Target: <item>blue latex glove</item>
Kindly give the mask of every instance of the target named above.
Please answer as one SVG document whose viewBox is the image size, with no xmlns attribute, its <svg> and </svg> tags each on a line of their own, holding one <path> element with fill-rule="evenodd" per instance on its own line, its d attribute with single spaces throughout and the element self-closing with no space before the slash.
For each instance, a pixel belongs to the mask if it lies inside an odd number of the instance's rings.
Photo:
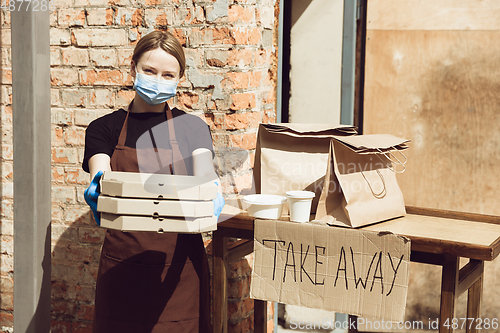
<svg viewBox="0 0 500 333">
<path fill-rule="evenodd" d="M 217 197 L 211 201 L 215 202 L 214 203 L 214 213 L 217 218 L 218 219 L 221 212 L 225 204 L 225 201 L 221 193 L 217 192 Z M 218 182 L 213 182 L 218 186 L 219 186 Z"/>
<path fill-rule="evenodd" d="M 98 225 L 100 225 L 100 214 L 97 210 L 97 205 L 98 197 L 100 193 L 99 185 L 99 181 L 102 175 L 103 175 L 103 171 L 99 171 L 94 177 L 89 186 L 85 191 L 84 193 L 84 197 L 86 202 L 90 207 L 92 211 L 95 220 Z"/>
</svg>

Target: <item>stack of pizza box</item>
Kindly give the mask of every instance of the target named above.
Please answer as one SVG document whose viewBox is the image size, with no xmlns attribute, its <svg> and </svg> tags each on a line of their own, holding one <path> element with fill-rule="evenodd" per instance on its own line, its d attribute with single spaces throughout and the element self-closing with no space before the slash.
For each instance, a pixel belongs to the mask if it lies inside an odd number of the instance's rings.
<svg viewBox="0 0 500 333">
<path fill-rule="evenodd" d="M 214 214 L 214 204 L 212 200 L 217 197 L 217 186 L 212 179 L 194 176 L 136 173 L 109 171 L 103 173 L 100 183 L 100 192 L 97 209 L 101 214 L 101 227 L 125 231 L 144 231 L 190 233 L 198 233 L 217 229 L 217 218 Z"/>
</svg>

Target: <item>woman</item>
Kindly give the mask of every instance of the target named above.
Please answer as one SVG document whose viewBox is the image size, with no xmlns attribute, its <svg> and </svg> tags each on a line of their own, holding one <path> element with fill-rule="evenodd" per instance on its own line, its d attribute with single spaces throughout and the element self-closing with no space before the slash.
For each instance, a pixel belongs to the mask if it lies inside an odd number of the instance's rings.
<svg viewBox="0 0 500 333">
<path fill-rule="evenodd" d="M 97 280 L 93 332 L 135 332 L 211 332 L 208 264 L 202 239 L 200 234 L 191 234 L 135 232 L 123 232 L 108 229 L 102 249 Z M 99 179 L 103 172 L 108 170 L 130 172 L 144 171 L 144 160 L 140 159 L 138 140 L 149 132 L 154 149 L 165 155 L 158 160 L 170 159 L 170 164 L 157 172 L 212 177 L 219 184 L 212 162 L 213 147 L 209 128 L 200 118 L 185 113 L 175 108 L 170 110 L 166 100 L 176 95 L 176 87 L 185 70 L 185 58 L 183 50 L 177 39 L 168 32 L 154 31 L 142 38 L 135 47 L 131 64 L 131 74 L 134 80 L 135 97 L 126 110 L 121 109 L 93 121 L 87 128 L 83 169 L 91 174 L 92 183 L 85 192 L 85 199 L 92 209 L 95 220 L 99 225 L 100 217 L 96 209 Z M 220 191 L 214 202 L 215 215 L 219 214 L 224 203 Z M 168 132 L 164 140 L 159 140 L 163 136 L 153 134 L 157 128 L 162 128 L 161 133 Z"/>
</svg>

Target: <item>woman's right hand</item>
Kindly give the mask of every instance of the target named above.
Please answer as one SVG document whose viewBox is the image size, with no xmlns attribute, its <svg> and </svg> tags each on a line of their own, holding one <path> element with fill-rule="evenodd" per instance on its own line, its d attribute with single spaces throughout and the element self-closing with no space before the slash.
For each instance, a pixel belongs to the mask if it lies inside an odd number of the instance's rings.
<svg viewBox="0 0 500 333">
<path fill-rule="evenodd" d="M 100 179 L 103 174 L 103 171 L 98 171 L 91 182 L 89 186 L 85 191 L 84 193 L 84 197 L 86 202 L 90 207 L 92 211 L 95 220 L 98 225 L 100 225 L 100 214 L 97 210 L 97 205 L 98 197 L 100 193 L 99 183 Z"/>
</svg>

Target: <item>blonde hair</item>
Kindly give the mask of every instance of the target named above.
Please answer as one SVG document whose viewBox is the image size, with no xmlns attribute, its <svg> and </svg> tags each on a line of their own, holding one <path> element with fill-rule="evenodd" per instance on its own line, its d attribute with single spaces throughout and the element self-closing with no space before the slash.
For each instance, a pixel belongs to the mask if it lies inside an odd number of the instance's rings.
<svg viewBox="0 0 500 333">
<path fill-rule="evenodd" d="M 182 77 L 184 73 L 185 69 L 185 56 L 184 51 L 179 41 L 172 34 L 168 32 L 158 31 L 153 31 L 140 39 L 135 48 L 133 54 L 132 59 L 136 65 L 143 54 L 148 51 L 160 48 L 169 54 L 176 58 L 180 66 L 180 77 Z"/>
</svg>

